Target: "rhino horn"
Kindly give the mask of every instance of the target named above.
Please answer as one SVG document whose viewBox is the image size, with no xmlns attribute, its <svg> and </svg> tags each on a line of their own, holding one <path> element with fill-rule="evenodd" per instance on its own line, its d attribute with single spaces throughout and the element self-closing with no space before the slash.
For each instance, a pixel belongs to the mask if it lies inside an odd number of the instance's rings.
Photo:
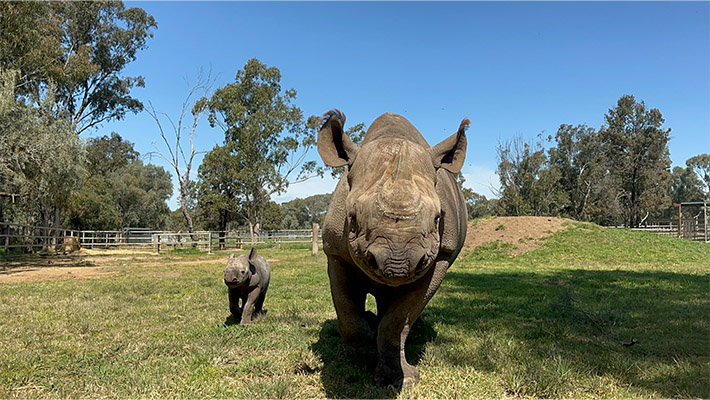
<svg viewBox="0 0 710 400">
<path fill-rule="evenodd" d="M 389 180 L 393 181 L 402 180 L 412 180 L 411 158 L 408 151 L 408 147 L 406 142 L 403 142 L 398 150 L 394 155 L 390 163 L 388 170 Z"/>
<path fill-rule="evenodd" d="M 421 207 L 421 197 L 413 182 L 413 178 L 411 165 L 414 161 L 410 155 L 406 142 L 404 142 L 400 147 L 391 160 L 388 172 L 380 187 L 380 192 L 378 196 L 378 205 L 385 215 L 393 218 L 402 219 L 413 216 Z"/>
</svg>

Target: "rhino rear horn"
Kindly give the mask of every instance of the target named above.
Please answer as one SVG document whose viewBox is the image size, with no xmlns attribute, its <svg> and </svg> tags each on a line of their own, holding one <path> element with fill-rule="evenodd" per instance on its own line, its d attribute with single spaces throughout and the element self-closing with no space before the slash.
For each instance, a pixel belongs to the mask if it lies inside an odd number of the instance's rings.
<svg viewBox="0 0 710 400">
<path fill-rule="evenodd" d="M 317 147 L 320 155 L 326 165 L 333 167 L 338 167 L 351 163 L 355 156 L 358 150 L 358 146 L 354 144 L 347 134 L 344 133 L 343 128 L 345 121 L 345 116 L 341 111 L 334 109 L 324 114 L 322 120 L 324 121 L 318 134 Z"/>
<path fill-rule="evenodd" d="M 435 168 L 443 168 L 453 173 L 458 173 L 463 166 L 465 159 L 467 145 L 467 141 L 465 132 L 468 128 L 470 121 L 466 118 L 460 124 L 458 131 L 435 146 L 430 149 Z"/>
</svg>

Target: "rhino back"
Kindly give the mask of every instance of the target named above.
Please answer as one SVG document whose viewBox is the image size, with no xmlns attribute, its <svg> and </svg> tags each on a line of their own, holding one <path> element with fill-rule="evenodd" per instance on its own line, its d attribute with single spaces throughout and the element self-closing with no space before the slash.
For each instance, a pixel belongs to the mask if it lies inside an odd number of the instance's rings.
<svg viewBox="0 0 710 400">
<path fill-rule="evenodd" d="M 463 194 L 455 180 L 453 174 L 442 168 L 437 171 L 437 181 L 435 187 L 437 193 L 441 204 L 443 228 L 441 234 L 440 256 L 447 255 L 449 260 L 453 261 L 459 253 L 465 241 L 467 229 L 467 213 L 465 201 Z"/>
<path fill-rule="evenodd" d="M 259 286 L 263 288 L 267 287 L 269 283 L 270 279 L 270 265 L 263 257 L 259 255 L 253 263 L 255 267 L 257 277 L 258 275 Z"/>
<path fill-rule="evenodd" d="M 397 114 L 391 113 L 385 113 L 376 119 L 369 128 L 366 133 L 362 143 L 363 145 L 369 142 L 382 139 L 390 140 L 391 139 L 405 139 L 411 141 L 427 148 L 431 147 L 421 133 L 405 118 Z"/>
</svg>

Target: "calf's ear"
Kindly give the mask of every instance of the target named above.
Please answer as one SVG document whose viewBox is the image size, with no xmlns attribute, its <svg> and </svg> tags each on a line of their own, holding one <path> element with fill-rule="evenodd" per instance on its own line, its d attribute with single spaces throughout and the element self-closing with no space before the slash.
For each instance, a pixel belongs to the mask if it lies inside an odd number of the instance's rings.
<svg viewBox="0 0 710 400">
<path fill-rule="evenodd" d="M 438 144 L 431 148 L 430 152 L 435 168 L 443 168 L 453 173 L 458 173 L 462 169 L 465 159 L 467 145 L 467 141 L 465 133 L 470 123 L 469 119 L 464 119 L 460 125 L 458 131 Z"/>
<path fill-rule="evenodd" d="M 248 259 L 248 260 L 253 262 L 255 259 L 257 255 L 256 249 L 253 247 L 252 247 L 249 254 Z"/>
<path fill-rule="evenodd" d="M 323 123 L 318 134 L 317 145 L 318 151 L 325 164 L 332 167 L 337 167 L 352 163 L 353 160 L 358 150 L 358 146 L 354 144 L 347 134 L 344 133 L 343 129 L 345 121 L 345 116 L 341 111 L 334 109 L 324 114 L 322 118 Z"/>
</svg>

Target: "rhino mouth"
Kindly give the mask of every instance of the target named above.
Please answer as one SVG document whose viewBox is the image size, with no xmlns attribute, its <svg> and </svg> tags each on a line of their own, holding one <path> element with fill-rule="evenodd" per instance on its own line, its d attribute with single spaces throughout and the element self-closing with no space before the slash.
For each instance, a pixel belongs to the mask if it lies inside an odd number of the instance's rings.
<svg viewBox="0 0 710 400">
<path fill-rule="evenodd" d="M 409 277 L 411 269 L 407 262 L 387 262 L 382 270 L 383 275 L 388 278 L 400 278 Z"/>
</svg>

